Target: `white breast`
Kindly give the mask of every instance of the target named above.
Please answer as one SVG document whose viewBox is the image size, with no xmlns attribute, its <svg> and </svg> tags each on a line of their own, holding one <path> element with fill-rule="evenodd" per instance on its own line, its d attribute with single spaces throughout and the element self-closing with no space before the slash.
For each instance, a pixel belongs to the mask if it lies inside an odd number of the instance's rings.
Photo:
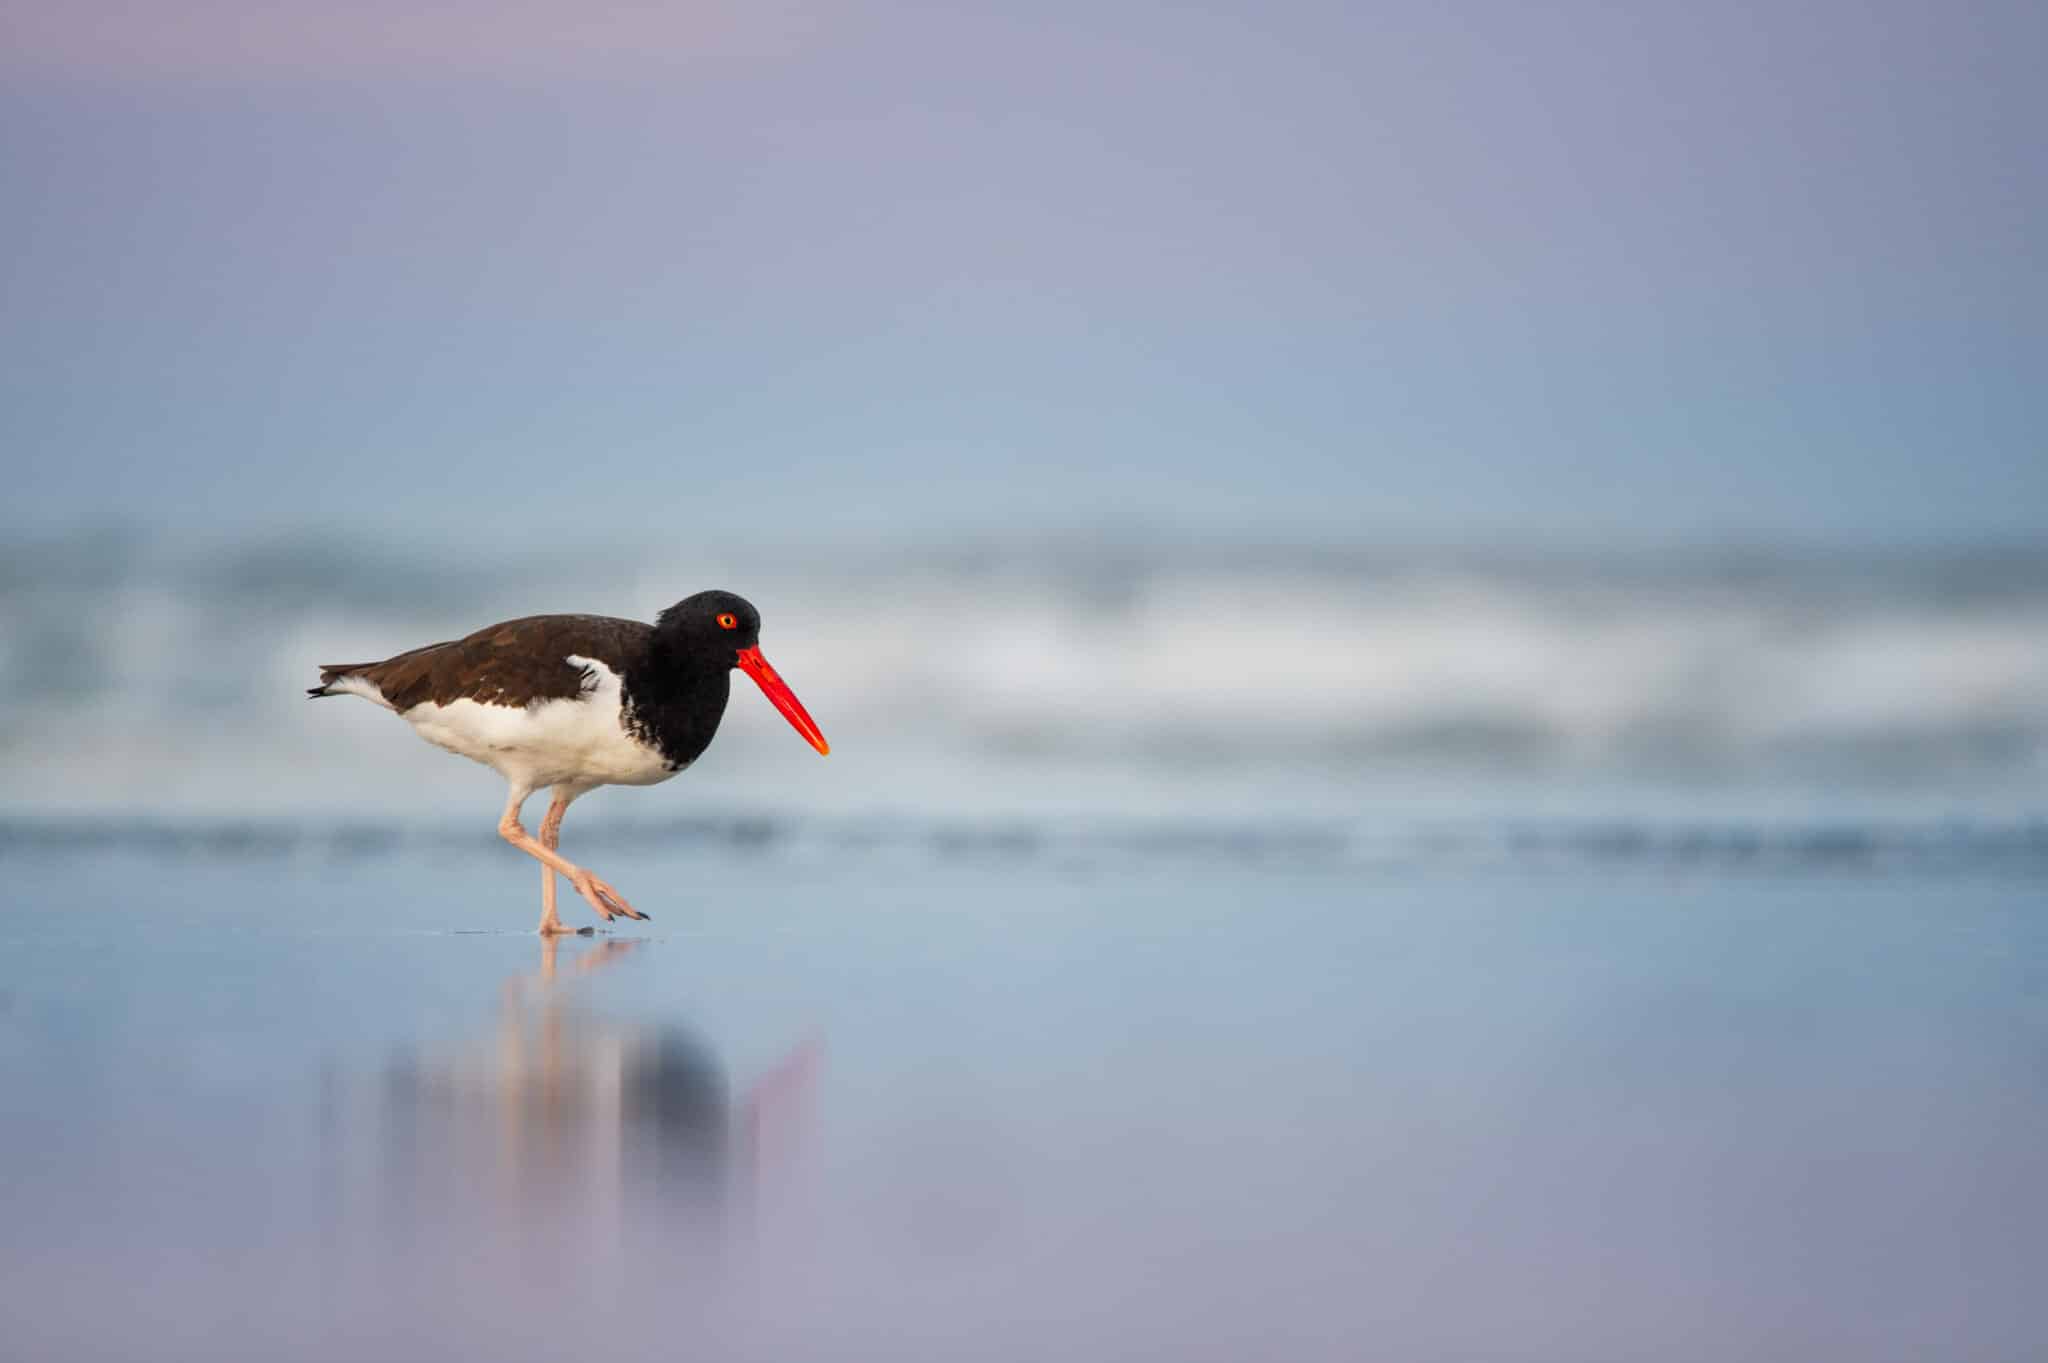
<svg viewBox="0 0 2048 1363">
<path fill-rule="evenodd" d="M 608 784 L 649 785 L 674 775 L 656 748 L 630 735 L 621 724 L 622 690 L 620 679 L 604 662 L 569 654 L 564 664 L 584 670 L 584 689 L 580 698 L 548 700 L 522 707 L 457 700 L 447 704 L 421 703 L 403 714 L 424 740 L 492 767 L 511 781 L 534 789 L 561 783 L 589 786 Z"/>
</svg>

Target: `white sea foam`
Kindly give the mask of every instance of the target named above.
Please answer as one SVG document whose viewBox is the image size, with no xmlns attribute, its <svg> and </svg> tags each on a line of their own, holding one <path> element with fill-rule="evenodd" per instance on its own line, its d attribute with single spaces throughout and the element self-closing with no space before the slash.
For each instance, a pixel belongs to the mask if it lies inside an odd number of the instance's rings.
<svg viewBox="0 0 2048 1363">
<path fill-rule="evenodd" d="M 10 553 L 0 622 L 1 740 L 15 806 L 269 808 L 332 803 L 387 808 L 476 797 L 476 773 L 459 770 L 372 708 L 308 703 L 300 695 L 318 663 L 378 657 L 529 610 L 594 610 L 648 617 L 669 600 L 710 584 L 740 589 L 764 609 L 764 647 L 834 740 L 834 756 L 822 764 L 741 684 L 718 746 L 688 781 L 704 799 L 821 810 L 1341 805 L 1438 786 L 1469 791 L 1503 782 L 1806 786 L 2030 801 L 2048 783 L 2048 554 L 1810 558 L 1408 556 L 1158 550 L 1110 555 L 1085 546 L 974 555 L 696 561 L 682 550 L 546 556 L 487 571 L 473 559 L 336 553 L 316 544 L 204 553 L 138 550 L 119 556 L 76 542 Z"/>
</svg>

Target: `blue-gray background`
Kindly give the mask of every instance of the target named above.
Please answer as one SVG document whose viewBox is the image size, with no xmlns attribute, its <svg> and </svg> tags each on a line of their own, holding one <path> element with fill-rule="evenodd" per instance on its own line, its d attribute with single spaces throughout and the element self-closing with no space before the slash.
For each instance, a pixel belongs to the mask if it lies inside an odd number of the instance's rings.
<svg viewBox="0 0 2048 1363">
<path fill-rule="evenodd" d="M 521 543 L 585 552 L 618 532 L 689 548 L 708 533 L 773 542 L 1115 525 L 1356 540 L 1798 538 L 1860 543 L 2039 536 L 2047 491 L 2048 273 L 2042 267 L 2048 18 L 2032 3 L 1586 4 L 677 4 L 126 3 L 7 1 L 0 45 L 4 430 L 11 526 L 116 519 L 247 530 L 399 528 L 485 550 Z"/>
<path fill-rule="evenodd" d="M 2007 1359 L 2042 1356 L 2048 828 L 2047 9 L 2022 3 L 666 4 L 610 0 L 0 0 L 0 860 L 0 1336 L 41 1357 L 1180 1358 L 1532 1358 Z M 536 948 L 533 867 L 492 837 L 501 787 L 360 701 L 303 699 L 315 663 L 369 659 L 532 610 L 651 613 L 710 584 L 762 606 L 767 650 L 835 743 L 823 762 L 742 682 L 720 741 L 677 782 L 579 802 L 563 842 L 655 915 L 648 930 Z"/>
</svg>

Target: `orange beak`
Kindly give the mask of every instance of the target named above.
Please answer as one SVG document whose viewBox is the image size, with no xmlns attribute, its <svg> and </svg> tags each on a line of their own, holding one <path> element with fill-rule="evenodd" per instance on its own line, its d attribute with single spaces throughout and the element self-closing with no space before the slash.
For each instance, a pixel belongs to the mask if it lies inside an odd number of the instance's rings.
<svg viewBox="0 0 2048 1363">
<path fill-rule="evenodd" d="M 748 674 L 772 703 L 801 735 L 822 755 L 829 755 L 830 748 L 820 729 L 797 698 L 762 655 L 758 646 L 737 651 L 737 666 Z"/>
</svg>

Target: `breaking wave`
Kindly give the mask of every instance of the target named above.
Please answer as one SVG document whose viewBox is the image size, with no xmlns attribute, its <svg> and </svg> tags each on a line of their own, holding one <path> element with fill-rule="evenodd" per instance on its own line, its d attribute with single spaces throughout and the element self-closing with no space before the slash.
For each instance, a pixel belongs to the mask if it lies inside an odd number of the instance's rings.
<svg viewBox="0 0 2048 1363">
<path fill-rule="evenodd" d="M 736 806 L 798 811 L 1321 810 L 1468 800 L 1473 789 L 1607 791 L 1617 804 L 1641 790 L 1815 790 L 1876 800 L 1914 797 L 2037 810 L 2048 771 L 2048 550 L 1867 555 L 1407 553 L 1070 541 L 998 548 L 841 554 L 589 546 L 483 554 L 293 540 L 196 547 L 110 534 L 0 545 L 0 748 L 16 804 L 42 809 L 405 810 L 481 789 L 477 772 L 413 742 L 373 710 L 298 698 L 314 663 L 340 656 L 378 656 L 532 610 L 593 610 L 645 616 L 700 586 L 730 585 L 763 607 L 766 649 L 833 738 L 835 756 L 822 765 L 741 687 L 720 745 L 680 787 L 684 810 Z"/>
</svg>

